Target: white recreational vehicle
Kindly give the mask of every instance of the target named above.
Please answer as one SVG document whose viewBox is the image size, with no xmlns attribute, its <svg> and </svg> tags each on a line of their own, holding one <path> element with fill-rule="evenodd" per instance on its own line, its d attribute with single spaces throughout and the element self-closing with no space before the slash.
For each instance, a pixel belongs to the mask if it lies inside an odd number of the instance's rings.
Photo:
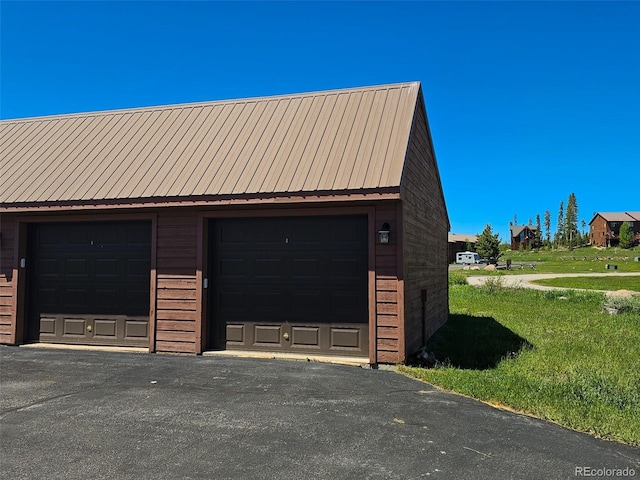
<svg viewBox="0 0 640 480">
<path fill-rule="evenodd" d="M 460 252 L 456 253 L 456 264 L 476 264 L 481 263 L 481 260 L 479 254 L 474 252 L 467 251 L 465 252 Z"/>
</svg>

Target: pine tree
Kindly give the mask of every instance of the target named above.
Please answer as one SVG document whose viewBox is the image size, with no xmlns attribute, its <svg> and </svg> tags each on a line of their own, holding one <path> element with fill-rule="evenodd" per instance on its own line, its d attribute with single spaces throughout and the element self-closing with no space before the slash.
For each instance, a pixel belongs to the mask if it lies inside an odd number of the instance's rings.
<svg viewBox="0 0 640 480">
<path fill-rule="evenodd" d="M 556 242 L 558 247 L 564 243 L 564 204 L 562 200 L 560 203 L 557 225 Z"/>
<path fill-rule="evenodd" d="M 544 216 L 544 225 L 546 233 L 546 242 L 547 246 L 551 246 L 551 212 L 548 210 L 546 210 Z"/>
<path fill-rule="evenodd" d="M 542 242 L 542 236 L 541 219 L 539 214 L 536 214 L 536 224 L 535 241 L 535 245 L 538 249 L 541 246 Z"/>
<path fill-rule="evenodd" d="M 476 252 L 483 258 L 487 259 L 491 262 L 496 262 L 500 254 L 500 243 L 498 234 L 493 234 L 492 229 L 490 224 L 487 224 L 482 233 L 478 236 L 476 244 Z"/>
<path fill-rule="evenodd" d="M 577 201 L 574 193 L 570 193 L 566 208 L 564 222 L 564 233 L 565 243 L 572 248 L 577 243 L 578 235 L 578 212 Z"/>
<path fill-rule="evenodd" d="M 633 247 L 633 237 L 634 237 L 632 229 L 628 222 L 623 222 L 620 228 L 619 233 L 619 247 L 627 249 Z"/>
</svg>

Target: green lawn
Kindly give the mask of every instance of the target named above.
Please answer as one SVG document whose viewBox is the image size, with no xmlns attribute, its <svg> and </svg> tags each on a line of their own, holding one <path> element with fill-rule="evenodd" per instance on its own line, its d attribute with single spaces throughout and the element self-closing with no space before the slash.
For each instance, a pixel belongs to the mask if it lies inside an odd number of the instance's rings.
<svg viewBox="0 0 640 480">
<path fill-rule="evenodd" d="M 617 272 L 640 272 L 640 261 L 636 262 L 635 258 L 640 256 L 640 246 L 632 249 L 610 248 L 601 249 L 592 247 L 583 247 L 570 250 L 506 251 L 499 259 L 502 264 L 509 258 L 514 264 L 525 263 L 524 271 L 516 268 L 509 272 L 504 272 L 515 274 L 530 273 L 531 269 L 527 265 L 533 262 L 544 262 L 536 265 L 536 273 L 607 273 L 612 271 L 605 268 L 607 264 L 617 265 Z"/>
<path fill-rule="evenodd" d="M 567 288 L 587 289 L 594 290 L 608 290 L 613 291 L 622 289 L 640 292 L 640 276 L 624 277 L 610 275 L 606 277 L 573 277 L 546 279 L 532 281 L 532 283 L 548 286 Z"/>
<path fill-rule="evenodd" d="M 629 313 L 610 315 L 602 312 L 603 294 L 584 292 L 546 292 L 522 289 L 501 289 L 493 293 L 466 285 L 450 285 L 450 320 L 430 340 L 426 348 L 442 363 L 435 368 L 400 367 L 401 371 L 447 389 L 554 421 L 566 426 L 602 437 L 640 446 L 640 315 Z"/>
</svg>

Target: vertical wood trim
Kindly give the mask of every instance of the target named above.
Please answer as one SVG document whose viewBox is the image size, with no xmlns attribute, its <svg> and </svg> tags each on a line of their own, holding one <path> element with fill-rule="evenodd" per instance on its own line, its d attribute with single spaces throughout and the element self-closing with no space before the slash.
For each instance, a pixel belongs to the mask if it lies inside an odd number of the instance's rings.
<svg viewBox="0 0 640 480">
<path fill-rule="evenodd" d="M 19 301 L 19 283 L 24 283 L 24 280 L 20 274 L 20 263 L 19 261 L 21 236 L 22 224 L 19 222 L 15 221 L 13 226 L 14 230 L 13 259 L 13 264 L 12 275 L 13 275 L 11 288 L 12 292 L 12 301 L 10 317 L 11 324 L 11 328 L 9 340 L 9 344 L 16 344 L 18 340 L 18 323 L 19 317 L 18 313 Z"/>
<path fill-rule="evenodd" d="M 203 317 L 204 310 L 203 305 L 204 291 L 203 293 L 204 279 L 203 273 L 204 223 L 204 215 L 200 212 L 197 217 L 196 234 L 196 287 L 195 318 L 195 354 L 201 354 L 204 348 L 203 343 L 203 338 L 206 338 L 204 331 L 206 324 Z"/>
<path fill-rule="evenodd" d="M 150 293 L 149 316 L 149 352 L 152 353 L 156 351 L 156 326 L 157 320 L 156 316 L 157 286 L 157 268 L 156 264 L 157 256 L 157 212 L 151 215 L 151 246 L 150 279 Z"/>
<path fill-rule="evenodd" d="M 397 252 L 397 277 L 398 281 L 397 298 L 398 322 L 398 361 L 406 362 L 405 313 L 404 268 L 404 257 L 403 206 L 400 200 L 396 204 L 397 244 L 396 242 Z"/>
<path fill-rule="evenodd" d="M 26 327 L 27 292 L 26 287 L 27 281 L 26 266 L 21 275 L 18 275 L 15 280 L 17 287 L 17 296 L 14 297 L 14 302 L 16 315 L 15 322 L 15 344 L 19 344 L 24 343 L 24 339 Z M 14 252 L 14 264 L 19 271 L 19 259 L 22 257 L 27 258 L 28 248 L 27 238 L 28 228 L 26 223 L 15 221 L 16 235 L 15 241 L 17 246 L 17 257 Z"/>
<path fill-rule="evenodd" d="M 369 360 L 372 365 L 377 364 L 377 312 L 376 289 L 376 278 L 375 255 L 376 242 L 375 221 L 375 207 L 371 207 L 368 212 L 368 265 L 368 288 L 369 332 Z"/>
</svg>

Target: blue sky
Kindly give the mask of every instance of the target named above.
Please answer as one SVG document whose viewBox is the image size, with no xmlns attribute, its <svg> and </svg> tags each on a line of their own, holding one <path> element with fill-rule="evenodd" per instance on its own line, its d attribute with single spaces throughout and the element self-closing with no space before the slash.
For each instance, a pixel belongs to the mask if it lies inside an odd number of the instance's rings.
<svg viewBox="0 0 640 480">
<path fill-rule="evenodd" d="M 280 94 L 421 80 L 453 233 L 480 233 L 487 223 L 506 241 L 509 223 L 516 214 L 519 224 L 549 210 L 555 227 L 559 204 L 575 192 L 580 218 L 589 222 L 594 211 L 640 211 L 640 2 L 231 2 L 40 2 L 0 2 L 0 117 L 4 119 L 87 111 Z"/>
</svg>

